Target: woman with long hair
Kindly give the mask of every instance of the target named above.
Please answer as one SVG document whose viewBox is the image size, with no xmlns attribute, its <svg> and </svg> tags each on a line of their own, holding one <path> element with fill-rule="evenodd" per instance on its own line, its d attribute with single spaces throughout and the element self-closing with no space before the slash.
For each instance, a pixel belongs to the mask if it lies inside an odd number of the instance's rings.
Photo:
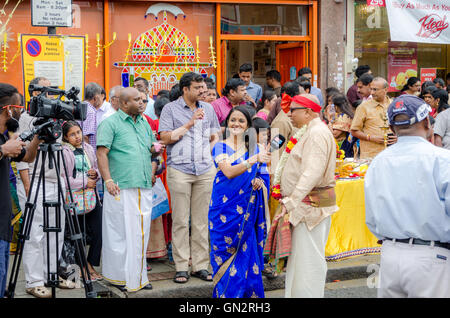
<svg viewBox="0 0 450 318">
<path fill-rule="evenodd" d="M 250 115 L 244 107 L 238 106 L 231 110 L 225 122 L 225 137 L 223 141 L 216 143 L 212 151 L 212 155 L 218 171 L 214 180 L 209 212 L 209 227 L 211 251 L 210 258 L 213 271 L 213 278 L 214 284 L 213 297 L 237 298 L 264 297 L 264 288 L 262 280 L 262 272 L 264 268 L 263 248 L 268 227 L 266 223 L 268 211 L 267 205 L 269 182 L 269 176 L 266 163 L 270 161 L 270 156 L 265 149 L 258 146 Z"/>
<path fill-rule="evenodd" d="M 264 91 L 262 98 L 259 105 L 257 109 L 256 117 L 262 118 L 263 119 L 267 121 L 269 113 L 274 106 L 277 99 L 277 97 L 275 91 L 268 89 Z"/>
<path fill-rule="evenodd" d="M 417 96 L 419 96 L 421 92 L 421 83 L 419 78 L 415 77 L 410 77 L 407 82 L 401 90 L 402 94 L 407 94 Z"/>
</svg>

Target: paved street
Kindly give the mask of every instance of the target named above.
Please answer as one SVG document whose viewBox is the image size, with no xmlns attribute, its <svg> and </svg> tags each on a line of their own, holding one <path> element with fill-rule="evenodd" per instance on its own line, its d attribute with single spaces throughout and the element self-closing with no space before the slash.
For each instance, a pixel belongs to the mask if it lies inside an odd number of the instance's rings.
<svg viewBox="0 0 450 318">
<path fill-rule="evenodd" d="M 103 280 L 98 282 L 94 282 L 93 286 L 98 293 L 98 297 L 105 298 L 210 298 L 212 293 L 213 283 L 203 281 L 197 278 L 191 277 L 188 283 L 184 284 L 177 284 L 172 281 L 175 271 L 175 266 L 166 259 L 151 262 L 152 269 L 149 273 L 149 280 L 153 286 L 153 290 L 142 290 L 138 292 L 130 293 L 125 293 Z M 328 262 L 327 282 L 325 292 L 325 298 L 376 298 L 376 288 L 368 288 L 368 284 L 372 286 L 376 275 L 376 269 L 379 263 L 379 255 L 367 255 L 336 262 Z M 284 298 L 284 283 L 285 273 L 281 273 L 276 279 L 268 280 L 264 277 L 264 282 L 267 298 Z M 84 288 L 79 288 L 71 290 L 65 290 L 56 288 L 56 298 L 85 298 L 85 292 Z M 25 292 L 25 280 L 22 266 L 21 265 L 15 295 L 16 298 L 35 298 Z M 10 260 L 10 269 L 13 260 L 13 256 Z M 101 268 L 97 268 L 98 272 L 101 272 Z"/>
</svg>

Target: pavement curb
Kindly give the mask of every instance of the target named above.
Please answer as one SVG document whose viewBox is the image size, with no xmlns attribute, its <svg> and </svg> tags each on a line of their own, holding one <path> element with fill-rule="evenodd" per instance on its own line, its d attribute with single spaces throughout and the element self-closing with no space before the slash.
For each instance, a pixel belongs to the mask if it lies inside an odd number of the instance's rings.
<svg viewBox="0 0 450 318">
<path fill-rule="evenodd" d="M 204 282 L 199 279 L 191 277 L 188 283 L 184 284 L 176 284 L 171 281 L 166 281 L 152 282 L 154 290 L 144 290 L 134 293 L 121 292 L 119 289 L 107 283 L 102 282 L 103 286 L 109 289 L 111 293 L 111 297 L 118 298 L 211 298 L 213 290 L 213 284 L 209 282 Z M 368 267 L 366 264 L 360 265 L 337 268 L 328 268 L 326 282 L 327 283 L 338 281 L 343 281 L 356 279 L 367 278 L 371 275 L 371 271 L 368 271 Z M 263 278 L 264 287 L 265 291 L 270 291 L 280 289 L 284 289 L 285 285 L 285 278 L 286 274 L 283 271 L 278 277 L 271 279 Z"/>
</svg>

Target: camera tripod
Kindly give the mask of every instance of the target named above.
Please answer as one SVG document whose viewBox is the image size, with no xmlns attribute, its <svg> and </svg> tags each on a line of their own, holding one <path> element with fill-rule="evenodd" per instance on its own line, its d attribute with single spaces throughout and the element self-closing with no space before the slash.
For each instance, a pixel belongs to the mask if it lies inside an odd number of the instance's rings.
<svg viewBox="0 0 450 318">
<path fill-rule="evenodd" d="M 87 265 L 87 261 L 82 237 L 83 238 L 76 213 L 76 206 L 73 202 L 73 198 L 71 190 L 65 161 L 62 155 L 62 145 L 47 137 L 39 147 L 31 180 L 30 189 L 25 207 L 22 225 L 18 236 L 17 251 L 13 261 L 10 279 L 7 292 L 8 298 L 14 298 L 14 294 L 24 247 L 26 240 L 30 240 L 30 234 L 40 188 L 42 182 L 43 210 L 43 231 L 46 235 L 47 263 L 47 286 L 52 288 L 52 298 L 55 298 L 55 290 L 59 285 L 58 269 L 59 267 L 59 252 L 58 242 L 59 234 L 63 229 L 61 225 L 61 204 L 63 204 L 66 222 L 70 233 L 70 238 L 74 242 L 76 255 L 77 265 L 80 267 L 86 295 L 87 298 L 96 298 L 96 293 L 93 288 L 89 271 Z M 57 200 L 47 200 L 45 189 L 45 164 L 48 156 L 49 169 L 55 168 L 58 182 Z M 55 232 L 56 268 L 51 272 L 50 255 L 50 234 Z M 62 160 L 69 196 L 69 203 L 65 204 L 65 196 L 61 182 L 60 173 L 60 164 Z M 32 195 L 33 187 L 40 156 L 42 159 L 41 166 L 36 190 L 34 196 L 34 201 L 30 202 Z M 49 217 L 51 213 L 55 213 L 55 224 L 49 224 Z"/>
</svg>

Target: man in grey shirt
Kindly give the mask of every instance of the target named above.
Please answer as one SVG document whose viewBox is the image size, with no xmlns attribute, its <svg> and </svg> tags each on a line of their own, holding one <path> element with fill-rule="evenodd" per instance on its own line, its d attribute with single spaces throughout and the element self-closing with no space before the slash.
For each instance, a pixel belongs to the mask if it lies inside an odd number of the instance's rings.
<svg viewBox="0 0 450 318">
<path fill-rule="evenodd" d="M 203 77 L 198 74 L 191 72 L 183 75 L 180 81 L 180 88 L 182 95 L 176 100 L 165 105 L 160 116 L 159 129 L 162 142 L 167 145 L 167 181 L 171 197 L 172 219 L 172 235 L 173 253 L 176 269 L 176 274 L 174 279 L 175 283 L 186 283 L 188 279 L 189 258 L 192 257 L 192 270 L 191 275 L 209 281 L 213 278 L 208 271 L 209 263 L 208 220 L 208 213 L 213 181 L 216 171 L 213 165 L 211 154 L 211 149 L 218 140 L 220 128 L 216 113 L 211 105 L 200 100 L 203 89 Z M 189 224 L 191 228 L 191 239 L 189 239 Z"/>
<path fill-rule="evenodd" d="M 435 145 L 441 147 L 445 148 L 450 150 L 450 109 L 448 109 L 438 114 L 436 118 L 436 121 L 433 128 L 434 129 Z"/>
</svg>

